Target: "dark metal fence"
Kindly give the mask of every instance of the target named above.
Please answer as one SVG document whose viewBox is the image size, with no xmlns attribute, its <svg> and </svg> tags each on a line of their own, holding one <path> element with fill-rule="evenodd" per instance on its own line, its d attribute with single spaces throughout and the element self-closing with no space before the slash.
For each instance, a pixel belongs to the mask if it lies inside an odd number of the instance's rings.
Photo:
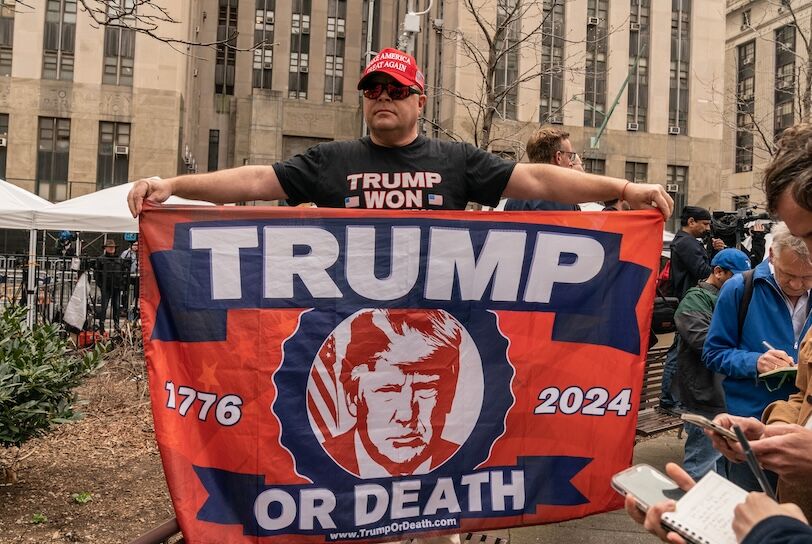
<svg viewBox="0 0 812 544">
<path fill-rule="evenodd" d="M 139 275 L 132 270 L 131 261 L 117 257 L 116 269 L 111 272 L 109 266 L 105 268 L 98 257 L 38 257 L 36 261 L 34 289 L 34 314 L 36 323 L 61 322 L 73 292 L 82 274 L 88 273 L 89 287 L 86 299 L 87 319 L 83 330 L 97 330 L 116 331 L 127 321 L 136 321 L 139 317 L 138 307 Z M 28 305 L 28 257 L 24 255 L 0 255 L 0 311 L 10 304 Z"/>
</svg>

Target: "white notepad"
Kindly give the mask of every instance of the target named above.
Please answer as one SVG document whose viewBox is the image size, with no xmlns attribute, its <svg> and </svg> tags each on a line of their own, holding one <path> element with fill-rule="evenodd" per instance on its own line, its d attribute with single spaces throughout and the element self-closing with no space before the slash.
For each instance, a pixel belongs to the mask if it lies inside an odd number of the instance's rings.
<svg viewBox="0 0 812 544">
<path fill-rule="evenodd" d="M 662 516 L 663 523 L 693 542 L 701 544 L 736 544 L 737 540 L 732 528 L 735 506 L 745 501 L 748 492 L 714 472 L 710 472 L 705 476 L 677 502 L 675 511 L 666 513 Z"/>
</svg>

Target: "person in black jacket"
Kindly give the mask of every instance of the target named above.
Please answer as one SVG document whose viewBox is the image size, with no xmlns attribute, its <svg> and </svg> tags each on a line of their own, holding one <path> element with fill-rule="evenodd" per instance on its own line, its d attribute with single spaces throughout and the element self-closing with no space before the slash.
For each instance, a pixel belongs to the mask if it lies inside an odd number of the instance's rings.
<svg viewBox="0 0 812 544">
<path fill-rule="evenodd" d="M 121 292 L 125 274 L 124 261 L 116 254 L 116 242 L 109 238 L 104 244 L 104 252 L 95 262 L 96 284 L 101 292 L 101 302 L 97 318 L 99 323 L 98 327 L 101 332 L 105 332 L 105 320 L 108 306 L 112 301 L 112 319 L 115 330 L 119 331 L 119 323 Z"/>
<path fill-rule="evenodd" d="M 689 289 L 698 285 L 699 281 L 703 280 L 711 275 L 713 271 L 708 254 L 699 239 L 710 231 L 711 215 L 707 209 L 695 206 L 684 206 L 681 215 L 681 229 L 675 236 L 670 245 L 671 259 L 671 283 L 673 295 L 681 300 Z M 665 409 L 679 409 L 678 402 L 671 390 L 671 382 L 676 371 L 679 336 L 675 335 L 673 344 L 667 353 L 661 387 L 660 406 Z M 720 240 L 713 240 L 714 249 L 720 250 L 724 248 L 724 243 Z"/>
<path fill-rule="evenodd" d="M 699 281 L 708 277 L 712 271 L 710 264 L 710 257 L 699 239 L 710 231 L 711 215 L 707 209 L 695 206 L 684 206 L 681 215 L 681 229 L 675 236 L 670 245 L 671 257 L 671 275 L 672 293 L 679 299 L 683 298 L 687 290 L 697 285 Z M 719 251 L 726 246 L 721 239 L 712 239 L 713 250 Z"/>
</svg>

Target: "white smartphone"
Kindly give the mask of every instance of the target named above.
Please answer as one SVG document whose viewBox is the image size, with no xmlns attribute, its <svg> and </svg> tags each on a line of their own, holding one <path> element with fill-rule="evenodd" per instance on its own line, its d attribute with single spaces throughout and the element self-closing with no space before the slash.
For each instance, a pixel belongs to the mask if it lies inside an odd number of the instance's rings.
<svg viewBox="0 0 812 544">
<path fill-rule="evenodd" d="M 635 498 L 641 509 L 645 511 L 654 504 L 667 500 L 679 500 L 685 493 L 677 484 L 666 475 L 647 464 L 638 464 L 616 474 L 612 477 L 611 484 L 616 491 L 623 495 L 630 495 Z"/>
</svg>

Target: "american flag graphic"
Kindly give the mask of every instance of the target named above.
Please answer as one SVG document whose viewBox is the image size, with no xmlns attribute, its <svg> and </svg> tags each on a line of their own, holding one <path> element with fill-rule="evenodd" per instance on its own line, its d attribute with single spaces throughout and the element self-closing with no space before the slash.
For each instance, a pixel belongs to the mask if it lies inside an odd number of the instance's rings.
<svg viewBox="0 0 812 544">
<path fill-rule="evenodd" d="M 352 208 L 359 207 L 360 205 L 360 197 L 358 196 L 349 196 L 345 197 L 345 208 Z"/>
<path fill-rule="evenodd" d="M 322 346 L 311 370 L 307 388 L 307 405 L 312 427 L 319 441 L 323 442 L 326 436 L 333 437 L 349 429 L 354 423 L 355 419 L 347 410 L 344 400 L 344 391 L 338 379 L 340 369 L 337 364 L 335 335 L 331 335 Z"/>
<path fill-rule="evenodd" d="M 443 204 L 443 197 L 442 195 L 434 194 L 429 194 L 428 197 L 428 205 L 437 206 L 442 206 Z"/>
</svg>

